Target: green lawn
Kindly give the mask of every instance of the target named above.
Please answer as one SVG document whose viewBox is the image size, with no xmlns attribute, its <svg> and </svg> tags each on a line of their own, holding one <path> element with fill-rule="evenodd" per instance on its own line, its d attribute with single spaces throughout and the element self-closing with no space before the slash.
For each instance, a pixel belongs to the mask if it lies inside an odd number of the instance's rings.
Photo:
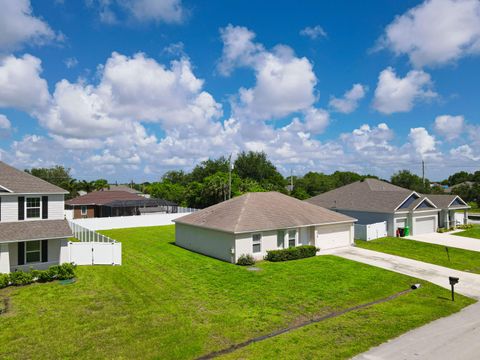
<svg viewBox="0 0 480 360">
<path fill-rule="evenodd" d="M 474 226 L 473 228 L 467 229 L 467 230 L 455 233 L 452 235 L 462 236 L 480 239 L 480 226 Z"/>
<path fill-rule="evenodd" d="M 449 259 L 445 246 L 432 244 L 411 240 L 393 237 L 387 237 L 371 241 L 355 241 L 358 247 L 413 259 L 459 270 L 480 274 L 480 254 L 477 252 L 448 247 Z"/>
<path fill-rule="evenodd" d="M 449 301 L 449 292 L 434 285 L 405 276 L 332 256 L 324 256 L 282 263 L 259 263 L 261 271 L 255 272 L 181 249 L 173 244 L 174 228 L 170 226 L 105 231 L 107 235 L 122 242 L 124 266 L 79 267 L 77 282 L 69 285 L 52 283 L 0 290 L 0 297 L 9 299 L 9 313 L 0 316 L 0 358 L 24 359 L 29 358 L 53 359 L 58 358 L 191 359 L 302 321 L 306 319 L 386 297 L 409 287 L 411 283 L 420 282 L 424 285 L 420 289 L 386 303 L 377 305 L 316 324 L 247 347 L 229 355 L 230 358 L 265 358 L 344 359 L 381 343 L 408 330 L 457 311 L 474 301 L 461 296 L 454 302 Z"/>
</svg>

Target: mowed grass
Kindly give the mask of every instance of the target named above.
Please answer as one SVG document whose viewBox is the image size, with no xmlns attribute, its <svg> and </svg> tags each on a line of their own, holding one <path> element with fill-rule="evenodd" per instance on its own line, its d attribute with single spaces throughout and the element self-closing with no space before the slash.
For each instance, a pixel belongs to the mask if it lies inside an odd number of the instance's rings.
<svg viewBox="0 0 480 360">
<path fill-rule="evenodd" d="M 383 298 L 408 288 L 413 283 L 422 282 L 421 288 L 389 302 L 354 312 L 255 344 L 228 355 L 232 358 L 301 358 L 344 359 L 366 350 L 408 330 L 457 311 L 474 301 L 459 295 L 456 302 L 448 301 L 449 292 L 434 285 L 405 276 L 332 256 L 324 256 L 282 263 L 259 262 L 260 271 L 255 272 L 182 249 L 174 245 L 174 227 L 167 226 L 104 231 L 107 235 L 122 242 L 123 252 L 123 266 L 78 267 L 77 283 L 67 285 L 52 283 L 0 290 L 0 297 L 9 298 L 9 312 L 0 316 L 0 359 L 112 358 L 135 359 L 191 359 L 314 317 Z"/>
<path fill-rule="evenodd" d="M 392 237 L 388 237 L 370 241 L 356 241 L 356 246 L 367 249 L 387 253 L 442 266 L 454 269 L 480 274 L 480 253 L 478 252 L 465 250 L 457 248 L 448 247 L 448 254 L 445 246 L 426 243 L 407 239 Z"/>
<path fill-rule="evenodd" d="M 475 226 L 471 228 L 464 231 L 459 232 L 452 234 L 452 235 L 468 237 L 479 239 L 480 239 L 480 226 Z"/>
</svg>

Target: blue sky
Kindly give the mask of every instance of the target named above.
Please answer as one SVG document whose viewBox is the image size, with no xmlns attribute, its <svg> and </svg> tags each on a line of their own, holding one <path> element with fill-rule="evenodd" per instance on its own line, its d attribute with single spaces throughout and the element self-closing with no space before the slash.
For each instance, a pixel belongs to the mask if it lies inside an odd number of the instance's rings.
<svg viewBox="0 0 480 360">
<path fill-rule="evenodd" d="M 393 172 L 406 168 L 418 173 L 422 159 L 427 163 L 427 176 L 437 180 L 459 170 L 476 171 L 480 164 L 479 104 L 480 3 L 476 0 L 386 1 L 339 1 L 335 2 L 283 1 L 274 2 L 158 0 L 15 1 L 0 0 L 3 11 L 0 15 L 0 159 L 21 168 L 59 164 L 71 167 L 75 176 L 82 179 L 107 178 L 112 181 L 155 180 L 169 169 L 188 169 L 204 159 L 247 150 L 264 150 L 284 174 L 291 172 L 350 170 L 387 177 Z"/>
</svg>

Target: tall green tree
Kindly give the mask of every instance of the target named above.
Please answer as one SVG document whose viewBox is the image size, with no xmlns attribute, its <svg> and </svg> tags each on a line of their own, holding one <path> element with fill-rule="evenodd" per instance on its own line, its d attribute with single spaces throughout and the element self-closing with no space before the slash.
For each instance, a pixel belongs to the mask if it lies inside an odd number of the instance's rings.
<svg viewBox="0 0 480 360">
<path fill-rule="evenodd" d="M 422 178 L 412 173 L 408 170 L 402 170 L 392 175 L 391 179 L 391 183 L 398 186 L 418 192 L 427 194 L 431 192 L 430 182 L 427 178 L 424 185 Z"/>
<path fill-rule="evenodd" d="M 228 173 L 229 169 L 229 160 L 223 156 L 217 159 L 209 159 L 202 162 L 199 165 L 195 166 L 190 175 L 190 181 L 202 182 L 206 178 L 219 172 Z"/>
<path fill-rule="evenodd" d="M 255 181 L 267 190 L 274 190 L 284 192 L 286 192 L 286 182 L 283 176 L 278 171 L 271 161 L 269 161 L 265 152 L 256 152 L 250 151 L 240 153 L 234 163 L 234 172 L 242 179 L 250 179 Z"/>
<path fill-rule="evenodd" d="M 449 176 L 448 180 L 449 186 L 457 185 L 458 184 L 468 181 L 472 181 L 474 176 L 471 174 L 465 171 L 461 171 L 456 173 L 455 173 L 450 176 Z"/>
</svg>

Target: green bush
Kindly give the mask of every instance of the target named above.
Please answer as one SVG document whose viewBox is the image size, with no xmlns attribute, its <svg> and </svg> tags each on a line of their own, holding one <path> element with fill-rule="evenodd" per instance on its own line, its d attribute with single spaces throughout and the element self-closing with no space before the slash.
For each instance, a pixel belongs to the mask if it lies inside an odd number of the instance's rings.
<svg viewBox="0 0 480 360">
<path fill-rule="evenodd" d="M 32 273 L 31 272 L 17 271 L 16 272 L 12 272 L 9 277 L 10 279 L 11 285 L 17 286 L 26 285 L 32 283 L 34 278 Z"/>
<path fill-rule="evenodd" d="M 43 271 L 39 271 L 37 278 L 37 281 L 40 282 L 49 282 L 55 280 L 56 272 L 57 271 L 52 271 L 50 267 L 49 269 Z"/>
<path fill-rule="evenodd" d="M 46 270 L 36 270 L 34 269 L 28 272 L 21 271 L 17 271 L 9 274 L 0 274 L 0 288 L 4 288 L 10 284 L 16 286 L 26 285 L 35 282 L 33 281 L 44 282 L 48 282 L 52 281 L 56 279 L 61 280 L 71 279 L 75 277 L 75 265 L 69 263 L 65 263 L 61 265 L 55 265 Z"/>
<path fill-rule="evenodd" d="M 237 261 L 237 265 L 246 266 L 250 266 L 255 264 L 255 260 L 252 255 L 248 254 L 242 254 Z"/>
<path fill-rule="evenodd" d="M 461 224 L 463 225 L 459 225 L 455 228 L 460 229 L 469 229 L 473 228 L 473 224 Z"/>
<path fill-rule="evenodd" d="M 57 274 L 56 278 L 60 280 L 62 280 L 71 279 L 75 277 L 75 268 L 76 266 L 70 263 L 65 263 L 63 264 L 58 266 Z"/>
<path fill-rule="evenodd" d="M 6 274 L 0 273 L 0 289 L 8 286 L 10 281 L 10 277 L 9 274 Z"/>
<path fill-rule="evenodd" d="M 287 249 L 275 250 L 267 251 L 267 255 L 265 256 L 265 260 L 274 262 L 294 260 L 304 258 L 311 257 L 315 256 L 319 249 L 314 246 L 310 245 L 302 245 L 304 246 L 292 247 Z"/>
</svg>

